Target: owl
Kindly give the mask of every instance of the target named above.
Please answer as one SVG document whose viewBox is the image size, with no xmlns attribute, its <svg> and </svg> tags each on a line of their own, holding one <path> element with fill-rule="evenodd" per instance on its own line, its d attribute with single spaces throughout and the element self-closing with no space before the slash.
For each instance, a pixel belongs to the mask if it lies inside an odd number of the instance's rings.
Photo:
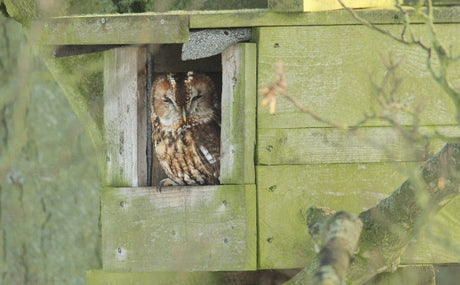
<svg viewBox="0 0 460 285">
<path fill-rule="evenodd" d="M 214 82 L 207 74 L 188 72 L 186 73 L 172 73 L 159 76 L 154 82 L 152 87 L 151 98 L 152 139 L 157 157 L 162 167 L 169 178 L 163 179 L 157 187 L 160 192 L 162 186 L 177 185 L 194 185 L 219 184 L 220 166 L 220 102 Z"/>
</svg>

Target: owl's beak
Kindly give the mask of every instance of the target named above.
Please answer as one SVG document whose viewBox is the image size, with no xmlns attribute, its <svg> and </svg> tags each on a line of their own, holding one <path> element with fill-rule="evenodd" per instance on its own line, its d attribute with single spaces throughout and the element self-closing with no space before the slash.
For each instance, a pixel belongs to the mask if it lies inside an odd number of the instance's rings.
<svg viewBox="0 0 460 285">
<path fill-rule="evenodd" d="M 186 123 L 187 119 L 187 117 L 186 110 L 184 109 L 182 109 L 182 117 L 184 122 Z"/>
</svg>

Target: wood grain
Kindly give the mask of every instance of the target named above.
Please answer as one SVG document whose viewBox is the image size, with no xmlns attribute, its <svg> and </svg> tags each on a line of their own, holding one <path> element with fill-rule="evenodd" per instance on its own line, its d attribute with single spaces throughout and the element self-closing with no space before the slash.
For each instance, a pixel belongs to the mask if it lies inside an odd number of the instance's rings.
<svg viewBox="0 0 460 285">
<path fill-rule="evenodd" d="M 94 15 L 61 17 L 37 20 L 33 21 L 31 26 L 41 35 L 41 43 L 45 45 L 61 45 L 68 44 L 72 45 L 113 44 L 177 43 L 188 41 L 188 29 L 217 28 L 247 27 L 298 26 L 350 25 L 357 24 L 356 20 L 345 10 L 326 11 L 310 13 L 289 13 L 271 12 L 266 9 L 244 9 L 242 10 L 201 11 L 176 11 L 165 13 L 151 13 L 116 15 Z M 403 18 L 396 9 L 359 9 L 355 12 L 362 17 L 376 24 L 402 24 Z M 439 23 L 460 23 L 460 6 L 451 6 L 449 7 L 434 7 L 434 22 Z M 414 15 L 414 8 L 406 7 L 413 23 L 423 23 L 423 19 Z M 167 17 L 172 20 L 160 26 L 162 17 Z"/>
<path fill-rule="evenodd" d="M 433 139 L 428 147 L 423 144 L 419 146 L 408 144 L 396 130 L 391 127 L 366 127 L 359 130 L 359 135 L 355 135 L 349 132 L 331 128 L 306 128 L 284 129 L 258 129 L 257 142 L 257 164 L 262 165 L 303 164 L 356 163 L 394 161 L 424 161 L 440 149 L 444 145 L 443 141 Z M 433 134 L 437 131 L 446 136 L 456 137 L 460 136 L 460 128 L 456 126 L 444 126 L 440 127 L 420 127 L 420 133 Z"/>
<path fill-rule="evenodd" d="M 147 16 L 143 15 L 110 15 L 84 16 L 74 16 L 53 18 L 49 19 L 44 23 L 38 20 L 34 24 L 43 29 L 41 39 L 44 43 L 54 45 L 83 45 L 106 44 L 134 44 L 157 43 L 183 43 L 188 41 L 189 29 L 189 16 L 183 15 L 151 14 Z"/>
<path fill-rule="evenodd" d="M 132 186 L 147 185 L 146 143 L 147 137 L 145 94 L 145 64 L 146 60 L 144 48 L 134 48 L 119 48 L 106 52 L 105 57 L 104 82 L 104 125 L 105 129 L 104 136 L 107 153 L 107 166 L 106 185 L 117 186 Z"/>
<path fill-rule="evenodd" d="M 211 271 L 252 270 L 256 269 L 256 205 L 254 185 L 238 186 L 222 186 L 178 187 L 165 187 L 161 193 L 152 188 L 108 188 L 103 190 L 101 199 L 102 207 L 101 215 L 102 229 L 104 270 L 137 272 L 148 271 Z"/>
<path fill-rule="evenodd" d="M 244 43 L 231 46 L 222 53 L 222 112 L 221 145 L 221 175 L 220 180 L 222 184 L 255 184 L 254 154 L 255 150 L 256 92 L 256 45 L 252 43 Z"/>
<path fill-rule="evenodd" d="M 326 206 L 332 209 L 348 211 L 355 214 L 374 206 L 398 187 L 407 177 L 407 171 L 413 168 L 417 164 L 393 164 L 368 163 L 362 164 L 297 165 L 263 166 L 257 167 L 257 185 L 259 228 L 259 268 L 263 269 L 274 268 L 291 268 L 304 267 L 315 254 L 307 228 L 305 212 L 310 206 Z M 460 247 L 460 220 L 457 214 L 460 203 L 458 197 L 440 211 L 435 217 L 428 221 L 425 230 L 415 239 L 401 259 L 401 263 L 456 263 L 460 261 L 458 253 L 451 249 Z"/>
<path fill-rule="evenodd" d="M 396 98 L 410 109 L 415 110 L 418 104 L 423 108 L 420 116 L 421 124 L 429 125 L 438 124 L 455 124 L 455 109 L 450 99 L 434 81 L 426 68 L 426 56 L 418 47 L 408 47 L 390 40 L 363 26 L 348 25 L 342 26 L 293 27 L 272 27 L 260 28 L 257 33 L 258 49 L 258 89 L 266 86 L 275 79 L 276 63 L 283 61 L 288 93 L 306 107 L 328 120 L 341 124 L 353 125 L 362 120 L 365 114 L 376 108 L 377 104 L 373 97 L 374 91 L 370 83 L 370 77 L 375 78 L 376 82 L 380 82 L 386 69 L 381 58 L 388 58 L 390 54 L 394 59 L 403 61 L 397 73 L 403 80 Z M 278 98 L 275 115 L 270 115 L 269 110 L 258 105 L 258 128 L 284 128 L 317 127 L 325 125 L 300 112 L 289 101 Z M 454 55 L 460 51 L 460 37 L 451 37 L 460 33 L 460 25 L 437 25 L 437 30 L 441 39 L 452 48 Z M 460 61 L 450 68 L 452 84 L 459 85 L 460 79 L 454 75 L 460 73 Z M 429 44 L 423 25 L 412 25 L 415 35 Z M 407 115 L 398 115 L 402 124 L 412 124 L 412 118 Z M 382 27 L 397 34 L 401 33 L 401 27 L 392 25 Z M 389 124 L 379 121 L 369 121 L 368 126 L 380 126 Z"/>
</svg>

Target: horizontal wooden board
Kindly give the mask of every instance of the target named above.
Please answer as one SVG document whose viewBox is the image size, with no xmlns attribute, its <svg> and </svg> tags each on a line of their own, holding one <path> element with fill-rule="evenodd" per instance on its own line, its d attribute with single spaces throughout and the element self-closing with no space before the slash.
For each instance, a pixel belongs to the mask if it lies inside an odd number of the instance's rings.
<svg viewBox="0 0 460 285">
<path fill-rule="evenodd" d="M 42 42 L 47 44 L 58 45 L 83 45 L 106 44 L 132 44 L 155 43 L 183 43 L 188 41 L 189 33 L 189 17 L 185 15 L 152 14 L 147 16 L 143 15 L 132 15 L 126 14 L 120 15 L 75 16 L 46 19 L 45 23 L 38 21 L 33 24 L 38 27 L 42 27 Z"/>
<path fill-rule="evenodd" d="M 380 162 L 385 161 L 417 161 L 424 160 L 438 151 L 445 143 L 434 139 L 426 150 L 423 144 L 418 148 L 420 155 L 414 155 L 415 148 L 413 144 L 407 144 L 393 127 L 364 127 L 359 129 L 359 133 L 355 135 L 349 132 L 332 128 L 309 128 L 287 129 L 259 129 L 257 136 L 257 164 L 264 165 L 303 164 Z M 420 132 L 427 134 L 433 134 L 437 131 L 446 136 L 456 137 L 460 136 L 460 128 L 456 126 L 441 126 L 439 127 L 421 127 Z"/>
<path fill-rule="evenodd" d="M 229 185 L 227 186 L 165 187 L 161 193 L 152 188 L 107 188 L 102 191 L 101 217 L 103 249 L 103 270 L 136 272 L 149 271 L 181 271 L 254 270 L 256 266 L 256 206 L 254 185 Z"/>
<path fill-rule="evenodd" d="M 398 187 L 406 178 L 404 171 L 417 166 L 414 164 L 370 164 L 346 164 L 282 166 L 257 166 L 258 226 L 259 224 L 259 268 L 263 269 L 276 268 L 291 268 L 304 267 L 315 255 L 305 220 L 305 214 L 307 209 L 312 206 L 325 206 L 337 210 L 344 210 L 355 214 L 374 206 Z M 449 204 L 427 223 L 427 227 L 406 252 L 402 259 L 402 263 L 460 263 L 460 256 L 457 251 L 460 247 L 460 219 L 457 212 L 460 207 L 460 197 Z"/>
<path fill-rule="evenodd" d="M 451 100 L 434 81 L 426 68 L 426 56 L 420 48 L 414 46 L 410 47 L 397 43 L 366 27 L 349 25 L 350 26 L 274 27 L 259 28 L 257 33 L 258 49 L 258 88 L 261 89 L 275 79 L 276 66 L 279 61 L 283 62 L 288 93 L 303 105 L 325 119 L 340 124 L 353 125 L 363 120 L 365 113 L 370 114 L 373 109 L 378 110 L 373 89 L 370 82 L 370 77 L 374 77 L 376 82 L 381 82 L 385 69 L 382 59 L 391 56 L 397 61 L 403 60 L 396 74 L 403 79 L 396 99 L 414 112 L 419 105 L 423 109 L 419 116 L 422 124 L 455 124 L 455 108 Z M 276 115 L 270 115 L 268 108 L 258 105 L 258 128 L 290 128 L 326 126 L 311 117 L 302 113 L 290 102 L 283 98 L 278 98 L 276 106 Z M 460 34 L 460 25 L 455 24 L 437 25 L 438 36 L 452 49 L 453 54 L 460 53 L 460 37 L 453 37 L 452 35 Z M 460 86 L 460 62 L 458 62 L 450 67 L 451 81 L 454 86 Z M 422 25 L 412 25 L 415 35 L 428 43 L 426 28 Z M 412 124 L 412 116 L 399 114 L 401 124 Z M 401 30 L 401 26 L 381 26 L 399 36 Z M 366 125 L 374 126 L 389 125 L 381 121 L 370 121 Z M 262 94 L 258 96 L 261 103 Z"/>
<path fill-rule="evenodd" d="M 323 11 L 328 11 L 332 10 L 343 9 L 340 3 L 336 0 L 268 0 L 268 5 L 269 9 L 280 12 L 300 12 Z M 394 0 L 343 0 L 343 2 L 347 7 L 354 8 L 378 8 L 393 8 L 394 4 Z"/>
<path fill-rule="evenodd" d="M 188 41 L 188 29 L 244 27 L 277 26 L 343 25 L 356 24 L 356 20 L 346 11 L 342 10 L 310 13 L 286 13 L 270 12 L 266 9 L 246 9 L 244 10 L 203 11 L 176 11 L 165 13 L 149 13 L 116 15 L 110 14 L 60 17 L 33 21 L 32 26 L 41 36 L 42 44 L 63 45 L 121 44 L 168 43 L 182 43 Z M 356 10 L 359 15 L 376 24 L 393 24 L 402 23 L 402 18 L 396 10 L 366 9 Z M 460 5 L 451 7 L 434 7 L 434 18 L 437 23 L 460 23 Z M 413 9 L 409 8 L 412 23 L 419 23 L 423 20 L 413 15 Z"/>
<path fill-rule="evenodd" d="M 190 14 L 190 28 L 215 28 L 236 27 L 285 26 L 346 25 L 355 24 L 358 22 L 345 10 L 328 11 L 309 13 L 289 13 L 271 12 L 264 9 L 247 9 L 245 10 L 223 11 L 206 11 L 194 12 Z M 359 9 L 355 11 L 359 16 L 364 18 L 375 24 L 401 24 L 403 19 L 395 9 Z M 456 23 L 460 22 L 460 6 L 454 7 L 442 8 L 433 8 L 435 23 Z M 414 9 L 408 8 L 412 23 L 422 23 L 422 19 L 414 15 Z"/>
<path fill-rule="evenodd" d="M 86 272 L 86 285 L 124 285 L 128 284 L 139 285 L 152 285 L 150 284 L 160 285 L 181 284 L 188 285 L 217 284 L 218 280 L 218 273 L 208 272 L 133 272 L 107 272 L 100 270 L 91 270 Z"/>
</svg>

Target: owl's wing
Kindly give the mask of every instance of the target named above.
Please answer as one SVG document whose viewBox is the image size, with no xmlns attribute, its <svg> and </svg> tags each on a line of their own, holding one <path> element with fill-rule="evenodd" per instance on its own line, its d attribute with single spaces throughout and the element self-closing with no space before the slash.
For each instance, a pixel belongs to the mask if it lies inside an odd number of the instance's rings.
<svg viewBox="0 0 460 285">
<path fill-rule="evenodd" d="M 218 124 L 217 120 L 213 120 L 207 123 L 197 126 L 199 129 L 196 133 L 195 142 L 195 147 L 201 160 L 208 171 L 213 175 L 212 179 L 215 185 L 217 184 L 220 173 L 220 124 Z"/>
</svg>

